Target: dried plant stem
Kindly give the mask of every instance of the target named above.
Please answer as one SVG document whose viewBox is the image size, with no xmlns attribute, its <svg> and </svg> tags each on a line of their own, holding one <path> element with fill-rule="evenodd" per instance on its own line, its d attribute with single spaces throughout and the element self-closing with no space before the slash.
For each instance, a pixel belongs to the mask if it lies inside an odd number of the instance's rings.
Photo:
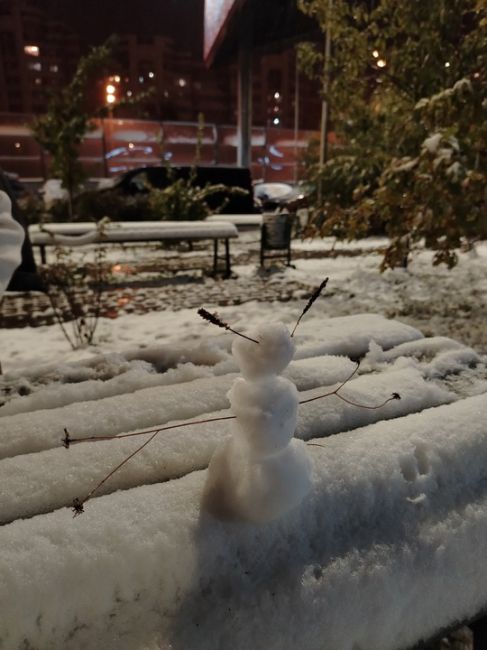
<svg viewBox="0 0 487 650">
<path fill-rule="evenodd" d="M 341 395 L 335 392 L 336 397 L 337 397 L 348 404 L 356 407 L 364 409 L 373 410 L 379 409 L 383 407 L 391 401 L 398 399 L 397 397 L 393 396 L 389 397 L 380 404 L 374 406 L 361 404 L 348 399 Z"/>
<path fill-rule="evenodd" d="M 202 318 L 210 323 L 229 331 L 239 336 L 255 343 L 259 344 L 259 341 L 243 334 L 235 330 L 227 323 L 222 320 L 216 313 L 214 314 L 203 308 L 200 308 L 197 313 Z"/>
<path fill-rule="evenodd" d="M 65 437 L 63 440 L 64 447 L 68 447 L 72 444 L 77 444 L 87 442 L 92 442 L 112 440 L 119 440 L 121 439 L 165 431 L 182 427 L 186 427 L 198 424 L 202 424 L 217 421 L 235 419 L 237 416 L 223 416 L 221 417 L 196 420 L 168 426 L 164 427 L 159 427 L 125 434 L 105 436 L 93 436 L 81 438 L 72 438 L 66 428 L 65 430 Z"/>
<path fill-rule="evenodd" d="M 176 428 L 217 421 L 235 419 L 235 416 L 225 416 L 223 417 L 206 419 L 183 423 L 166 427 L 161 427 L 154 429 L 117 436 L 105 436 L 82 438 L 71 438 L 66 428 L 65 431 L 65 437 L 63 441 L 65 447 L 69 448 L 70 444 L 74 444 L 82 442 L 105 440 L 111 440 L 153 433 L 148 440 L 143 443 L 114 468 L 86 495 L 84 499 L 74 498 L 72 507 L 75 517 L 84 512 L 84 504 L 120 469 L 137 454 L 145 448 L 160 432 Z"/>
<path fill-rule="evenodd" d="M 335 389 L 333 391 L 300 401 L 299 404 L 303 404 L 307 403 L 326 397 L 337 394 L 339 390 L 345 386 L 355 375 L 357 373 L 360 366 L 360 362 L 357 362 L 356 366 L 352 373 Z"/>
<path fill-rule="evenodd" d="M 291 337 L 293 337 L 296 330 L 301 320 L 317 299 L 326 286 L 329 279 L 328 276 L 313 293 L 309 299 L 297 321 L 291 333 Z"/>
<path fill-rule="evenodd" d="M 335 395 L 337 397 L 348 404 L 355 407 L 370 410 L 375 410 L 383 407 L 391 401 L 401 399 L 399 393 L 394 393 L 380 404 L 376 405 L 366 405 L 358 403 L 341 395 L 339 392 L 353 377 L 357 372 L 360 366 L 360 362 L 358 362 L 352 373 L 335 389 L 333 391 L 300 401 L 299 404 L 304 404 L 326 397 Z"/>
<path fill-rule="evenodd" d="M 147 440 L 128 456 L 104 477 L 86 496 L 81 502 L 81 505 L 93 496 L 94 493 L 120 469 L 133 457 L 137 454 L 153 440 L 160 431 L 155 431 L 149 439 Z"/>
<path fill-rule="evenodd" d="M 105 440 L 116 440 L 143 435 L 153 434 L 113 469 L 88 493 L 84 499 L 74 498 L 72 507 L 75 517 L 84 512 L 84 504 L 122 467 L 130 460 L 147 446 L 161 432 L 169 430 L 212 422 L 236 419 L 235 415 L 213 418 L 201 419 L 188 422 L 119 435 L 105 436 L 92 436 L 84 438 L 71 438 L 67 429 L 64 429 L 65 435 L 63 442 L 64 446 L 68 449 L 71 444 L 76 444 L 84 442 L 93 442 Z M 353 377 L 359 369 L 360 364 L 358 361 L 356 366 L 352 373 L 334 390 L 299 402 L 299 404 L 303 404 L 330 396 L 335 395 L 346 403 L 356 407 L 373 410 L 381 408 L 386 405 L 389 401 L 400 399 L 399 393 L 394 393 L 381 404 L 375 406 L 363 405 L 348 399 L 338 393 Z M 324 446 L 317 443 L 310 443 L 306 443 L 313 446 Z"/>
</svg>

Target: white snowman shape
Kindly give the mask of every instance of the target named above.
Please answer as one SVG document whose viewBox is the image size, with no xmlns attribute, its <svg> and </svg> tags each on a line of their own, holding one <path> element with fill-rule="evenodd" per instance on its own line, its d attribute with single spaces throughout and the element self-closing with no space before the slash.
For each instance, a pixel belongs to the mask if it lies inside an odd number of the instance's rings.
<svg viewBox="0 0 487 650">
<path fill-rule="evenodd" d="M 311 487 L 311 464 L 304 441 L 294 438 L 299 400 L 296 386 L 280 374 L 292 360 L 295 350 L 294 342 L 285 326 L 281 323 L 263 324 L 248 335 L 259 343 L 239 337 L 234 340 L 232 351 L 243 376 L 236 379 L 228 394 L 233 413 L 236 417 L 233 435 L 216 449 L 210 463 L 203 498 L 203 506 L 214 515 L 223 518 L 263 522 L 277 518 L 300 503 Z"/>
</svg>

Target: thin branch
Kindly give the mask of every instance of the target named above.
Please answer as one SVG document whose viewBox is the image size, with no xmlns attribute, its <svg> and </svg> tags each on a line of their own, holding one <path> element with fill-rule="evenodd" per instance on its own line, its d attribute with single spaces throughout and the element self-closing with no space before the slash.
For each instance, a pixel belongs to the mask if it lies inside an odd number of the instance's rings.
<svg viewBox="0 0 487 650">
<path fill-rule="evenodd" d="M 239 336 L 255 343 L 259 344 L 259 341 L 243 334 L 235 330 L 229 325 L 220 318 L 217 314 L 213 314 L 201 307 L 197 312 L 200 317 L 217 326 L 226 329 Z"/>
<path fill-rule="evenodd" d="M 169 426 L 150 429 L 125 434 L 105 436 L 93 436 L 81 438 L 72 438 L 66 428 L 64 430 L 65 436 L 62 440 L 64 446 L 68 449 L 71 444 L 77 444 L 87 442 L 92 442 L 112 440 L 119 440 L 125 438 L 133 437 L 184 427 L 218 421 L 234 419 L 237 417 L 232 415 L 233 416 L 224 416 L 216 418 L 212 418 L 192 421 Z"/>
<path fill-rule="evenodd" d="M 83 500 L 76 498 L 74 499 L 72 508 L 74 512 L 75 517 L 83 512 L 84 512 L 84 505 L 102 485 L 133 457 L 145 447 L 155 438 L 159 431 L 156 431 L 153 435 L 120 463 L 96 485 L 86 496 Z"/>
<path fill-rule="evenodd" d="M 85 442 L 94 442 L 104 440 L 119 440 L 125 438 L 153 434 L 105 476 L 86 496 L 83 500 L 76 498 L 73 500 L 72 507 L 75 517 L 84 512 L 84 505 L 99 489 L 108 480 L 122 467 L 149 444 L 161 432 L 173 429 L 212 422 L 236 419 L 236 416 L 231 416 L 226 416 L 196 420 L 173 425 L 124 434 L 109 436 L 92 436 L 84 438 L 72 438 L 68 430 L 64 429 L 65 436 L 62 440 L 64 447 L 68 449 L 70 445 Z M 394 400 L 401 399 L 399 394 L 395 393 L 381 404 L 376 406 L 365 405 L 359 404 L 340 395 L 339 392 L 353 377 L 357 372 L 360 366 L 359 361 L 352 373 L 334 390 L 318 396 L 298 402 L 304 404 L 315 400 L 334 395 L 345 402 L 355 407 L 373 410 L 381 408 L 386 405 L 389 401 Z M 324 446 L 317 443 L 306 443 L 313 446 Z"/>
<path fill-rule="evenodd" d="M 300 322 L 303 317 L 311 307 L 320 295 L 323 290 L 326 286 L 329 279 L 328 276 L 313 293 L 309 299 L 297 321 L 291 334 L 292 338 Z"/>
<path fill-rule="evenodd" d="M 364 409 L 373 410 L 379 409 L 383 407 L 391 401 L 396 400 L 401 398 L 395 393 L 380 404 L 374 406 L 370 405 L 366 405 L 360 404 L 346 398 L 338 393 L 335 393 L 336 397 L 349 404 L 356 407 Z"/>
<path fill-rule="evenodd" d="M 337 394 L 337 392 L 347 384 L 354 376 L 357 373 L 360 366 L 360 361 L 358 361 L 356 366 L 352 373 L 335 389 L 333 391 L 300 401 L 299 404 L 303 404 L 307 403 L 326 397 Z"/>
</svg>

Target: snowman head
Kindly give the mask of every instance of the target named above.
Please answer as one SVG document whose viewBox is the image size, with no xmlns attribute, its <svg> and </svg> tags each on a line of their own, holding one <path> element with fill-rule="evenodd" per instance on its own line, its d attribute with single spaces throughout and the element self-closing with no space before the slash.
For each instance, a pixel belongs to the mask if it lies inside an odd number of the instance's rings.
<svg viewBox="0 0 487 650">
<path fill-rule="evenodd" d="M 239 337 L 234 340 L 232 347 L 232 352 L 245 378 L 252 379 L 280 373 L 290 364 L 295 352 L 295 345 L 286 326 L 278 321 L 259 325 L 249 336 L 257 342 Z"/>
</svg>

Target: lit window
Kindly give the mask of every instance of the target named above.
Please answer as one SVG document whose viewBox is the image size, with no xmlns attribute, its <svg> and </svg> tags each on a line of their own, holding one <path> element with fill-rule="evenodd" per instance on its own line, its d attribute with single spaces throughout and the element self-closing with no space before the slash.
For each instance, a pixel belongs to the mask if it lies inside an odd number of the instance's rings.
<svg viewBox="0 0 487 650">
<path fill-rule="evenodd" d="M 185 87 L 187 84 L 186 80 L 183 78 L 179 78 L 178 83 L 179 86 L 181 87 Z"/>
<path fill-rule="evenodd" d="M 129 98 L 130 97 L 132 96 L 132 91 L 130 90 L 128 90 L 126 94 Z"/>
<path fill-rule="evenodd" d="M 20 149 L 21 147 L 21 146 L 20 142 L 15 142 L 15 145 L 14 145 L 16 149 Z"/>
<path fill-rule="evenodd" d="M 131 141 L 128 145 L 128 147 L 130 150 L 134 149 L 134 145 Z"/>
<path fill-rule="evenodd" d="M 144 82 L 144 78 L 143 76 L 139 76 L 139 82 L 142 83 Z"/>
<path fill-rule="evenodd" d="M 445 68 L 449 68 L 450 66 L 450 62 L 446 61 L 448 62 L 445 62 L 444 66 Z"/>
<path fill-rule="evenodd" d="M 281 98 L 280 97 L 280 94 L 277 90 L 274 94 L 274 98 L 277 99 Z"/>
<path fill-rule="evenodd" d="M 54 73 L 56 73 L 60 70 L 59 69 L 57 64 L 52 64 L 54 65 L 50 65 L 49 70 Z"/>
<path fill-rule="evenodd" d="M 278 125 L 280 123 L 280 119 L 277 117 L 276 116 L 273 120 L 273 124 L 276 125 Z"/>
<path fill-rule="evenodd" d="M 117 83 L 119 83 L 121 78 L 120 77 L 119 75 L 115 75 L 114 77 L 114 81 Z"/>
<path fill-rule="evenodd" d="M 28 68 L 32 70 L 40 71 L 42 67 L 40 62 L 36 61 L 38 62 L 29 62 L 28 64 Z"/>
<path fill-rule="evenodd" d="M 379 58 L 379 54 L 378 50 L 375 50 L 372 52 L 372 56 L 375 58 Z"/>
<path fill-rule="evenodd" d="M 39 47 L 36 45 L 25 45 L 24 47 L 24 51 L 26 55 L 38 57 L 40 53 Z"/>
<path fill-rule="evenodd" d="M 42 83 L 42 79 L 38 77 L 35 80 L 35 84 L 37 85 L 41 85 Z"/>
<path fill-rule="evenodd" d="M 152 72 L 152 71 L 148 73 L 149 78 L 152 78 L 150 79 L 154 78 L 155 75 L 154 72 Z"/>
</svg>

